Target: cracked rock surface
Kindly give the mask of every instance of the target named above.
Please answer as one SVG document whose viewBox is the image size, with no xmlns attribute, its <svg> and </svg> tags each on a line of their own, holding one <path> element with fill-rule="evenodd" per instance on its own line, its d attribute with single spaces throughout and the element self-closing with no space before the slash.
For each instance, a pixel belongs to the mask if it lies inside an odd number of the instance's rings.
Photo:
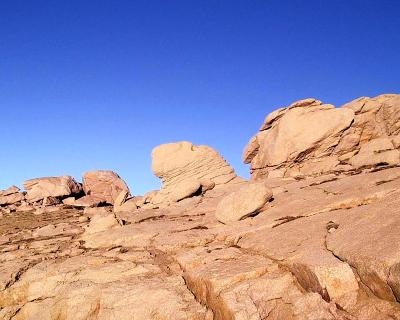
<svg viewBox="0 0 400 320">
<path fill-rule="evenodd" d="M 354 171 L 367 167 L 372 167 L 380 164 L 395 165 L 400 162 L 400 94 L 384 94 L 373 98 L 361 97 L 338 108 L 315 99 L 306 99 L 295 102 L 287 107 L 278 109 L 267 116 L 259 131 L 249 142 L 243 153 L 243 162 L 251 164 L 251 171 L 253 179 L 269 177 L 285 177 L 306 176 L 336 172 Z"/>
<path fill-rule="evenodd" d="M 57 209 L 36 216 L 33 211 L 6 213 L 0 219 L 0 319 L 266 319 L 400 319 L 400 218 L 400 167 L 381 170 L 368 170 L 354 175 L 336 174 L 301 180 L 276 178 L 262 180 L 274 193 L 274 199 L 261 209 L 258 215 L 226 225 L 217 220 L 215 212 L 220 200 L 251 182 L 219 186 L 205 193 L 160 209 L 137 209 L 126 212 L 113 212 L 112 207 L 94 208 L 82 210 L 58 205 Z"/>
<path fill-rule="evenodd" d="M 237 176 L 230 165 L 212 148 L 184 142 L 163 145 L 153 150 L 153 170 L 162 182 L 162 189 L 142 196 L 131 196 L 126 184 L 113 172 L 101 170 L 87 175 L 83 187 L 70 176 L 28 180 L 25 193 L 14 186 L 0 192 L 0 319 L 9 320 L 187 320 L 400 320 L 400 95 L 383 95 L 375 98 L 360 98 L 338 109 L 314 99 L 301 100 L 268 115 L 260 131 L 250 142 L 244 153 L 244 161 L 251 163 L 252 180 L 248 182 Z"/>
</svg>

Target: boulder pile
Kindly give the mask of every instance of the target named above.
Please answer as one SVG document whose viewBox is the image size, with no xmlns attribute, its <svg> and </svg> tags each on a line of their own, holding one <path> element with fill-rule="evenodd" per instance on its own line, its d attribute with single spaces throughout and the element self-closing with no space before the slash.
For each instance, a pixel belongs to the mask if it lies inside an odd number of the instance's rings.
<svg viewBox="0 0 400 320">
<path fill-rule="evenodd" d="M 3 211 L 26 211 L 35 210 L 38 214 L 43 212 L 43 207 L 59 206 L 86 207 L 95 207 L 102 204 L 107 205 L 112 205 L 119 194 L 124 190 L 130 196 L 129 189 L 124 181 L 113 171 L 100 170 L 85 173 L 83 177 L 83 185 L 70 176 L 50 177 L 44 177 L 27 180 L 23 184 L 25 191 L 21 193 L 19 188 L 13 186 L 5 190 L 0 191 L 0 209 Z M 47 211 L 52 209 L 46 208 Z"/>
</svg>

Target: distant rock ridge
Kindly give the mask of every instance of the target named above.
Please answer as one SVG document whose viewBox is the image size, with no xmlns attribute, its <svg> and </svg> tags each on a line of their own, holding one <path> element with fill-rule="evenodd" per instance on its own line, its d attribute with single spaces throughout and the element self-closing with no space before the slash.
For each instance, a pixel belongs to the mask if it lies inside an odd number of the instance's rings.
<svg viewBox="0 0 400 320">
<path fill-rule="evenodd" d="M 336 172 L 354 171 L 370 167 L 396 165 L 400 163 L 400 94 L 384 94 L 374 98 L 362 97 L 348 103 L 339 108 L 312 98 L 297 101 L 287 107 L 278 109 L 267 116 L 258 133 L 250 140 L 243 153 L 243 162 L 251 164 L 251 173 L 252 179 L 259 179 L 267 177 L 289 177 L 312 176 Z"/>
<path fill-rule="evenodd" d="M 162 180 L 162 189 L 149 192 L 143 196 L 132 196 L 127 185 L 116 172 L 108 170 L 95 170 L 84 173 L 82 185 L 70 176 L 35 178 L 24 182 L 25 193 L 19 192 L 19 188 L 13 187 L 0 192 L 0 205 L 13 205 L 12 209 L 16 210 L 16 206 L 26 206 L 26 211 L 38 206 L 63 203 L 65 205 L 76 207 L 96 207 L 102 205 L 113 205 L 115 211 L 125 211 L 140 208 L 150 208 L 166 207 L 187 198 L 204 194 L 205 192 L 221 185 L 240 183 L 244 180 L 236 175 L 233 168 L 223 159 L 219 153 L 209 146 L 196 146 L 189 142 L 183 141 L 174 143 L 163 144 L 155 148 L 152 153 L 152 168 L 155 175 Z"/>
<path fill-rule="evenodd" d="M 7 210 L 14 211 L 27 211 L 39 209 L 43 210 L 43 207 L 58 205 L 65 205 L 75 207 L 95 207 L 104 204 L 113 205 L 118 196 L 122 192 L 126 192 L 128 197 L 130 197 L 130 192 L 128 186 L 115 172 L 108 170 L 87 171 L 83 176 L 83 185 L 70 176 L 48 177 L 43 177 L 26 180 L 23 184 L 25 191 L 21 193 L 18 187 L 12 186 L 5 190 L 0 191 L 0 207 L 7 207 Z"/>
</svg>

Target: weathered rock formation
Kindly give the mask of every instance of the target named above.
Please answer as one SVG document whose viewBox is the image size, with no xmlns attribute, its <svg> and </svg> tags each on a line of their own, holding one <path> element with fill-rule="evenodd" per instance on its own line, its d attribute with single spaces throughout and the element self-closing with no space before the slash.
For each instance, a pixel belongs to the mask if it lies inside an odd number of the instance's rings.
<svg viewBox="0 0 400 320">
<path fill-rule="evenodd" d="M 364 168 L 386 165 L 397 165 L 400 161 L 400 154 L 399 150 L 400 140 L 400 95 L 389 94 L 371 98 L 359 98 L 338 108 L 314 99 L 307 99 L 295 102 L 288 107 L 276 110 L 267 116 L 259 132 L 251 139 L 244 152 L 243 157 L 244 163 L 251 163 L 251 172 L 254 179 L 266 177 L 285 177 L 319 175 L 326 173 L 352 171 Z"/>
<path fill-rule="evenodd" d="M 21 190 L 15 186 L 12 186 L 8 188 L 8 189 L 0 191 L 0 205 L 9 205 L 17 203 L 22 201 L 25 199 L 25 195 L 19 191 Z"/>
<path fill-rule="evenodd" d="M 25 181 L 23 184 L 26 191 L 26 197 L 27 201 L 31 202 L 35 202 L 44 199 L 48 197 L 66 197 L 71 195 L 80 193 L 82 189 L 81 185 L 74 180 L 71 176 L 62 176 L 60 177 L 49 177 L 37 178 Z"/>
<path fill-rule="evenodd" d="M 115 200 L 122 191 L 129 191 L 129 189 L 125 182 L 115 172 L 108 170 L 98 170 L 96 171 L 92 171 L 86 172 L 83 176 L 83 189 L 85 194 L 95 199 L 98 199 L 106 203 L 113 204 Z"/>
<path fill-rule="evenodd" d="M 42 213 L 26 209 L 33 205 L 22 200 L 14 204 L 0 204 L 2 210 L 13 208 L 0 214 L 0 319 L 9 320 L 84 320 L 88 319 L 117 320 L 377 320 L 400 319 L 400 165 L 395 156 L 398 149 L 399 108 L 396 95 L 387 95 L 372 99 L 363 98 L 337 110 L 313 100 L 306 100 L 270 115 L 260 133 L 280 141 L 281 150 L 272 141 L 260 140 L 257 134 L 245 159 L 269 161 L 281 159 L 271 166 L 252 168 L 255 181 L 242 181 L 218 154 L 208 147 L 195 147 L 188 143 L 167 145 L 153 155 L 155 173 L 164 181 L 162 189 L 143 196 L 132 197 L 125 188 L 112 198 L 114 205 L 85 208 L 56 203 L 54 199 L 76 202 L 90 195 L 77 199 L 65 195 L 40 199 Z M 289 124 L 300 123 L 305 127 L 311 118 L 323 125 L 314 125 L 314 130 L 304 129 L 303 141 L 296 140 L 301 133 L 294 125 L 287 133 L 280 132 Z M 0 193 L 0 198 L 21 193 L 16 187 Z M 327 159 L 342 157 L 332 171 Z M 165 206 L 149 202 L 158 197 Z M 329 124 L 324 118 L 327 113 L 330 118 Z M 383 104 L 376 110 L 377 101 Z"/>
<path fill-rule="evenodd" d="M 241 179 L 237 177 L 232 167 L 221 157 L 219 153 L 210 147 L 206 146 L 196 146 L 189 142 L 185 142 L 172 143 L 161 145 L 155 148 L 152 153 L 152 167 L 154 174 L 162 180 L 162 189 L 152 194 L 147 201 L 154 204 L 173 203 L 189 197 L 196 194 L 200 194 L 217 186 L 240 181 Z"/>
</svg>

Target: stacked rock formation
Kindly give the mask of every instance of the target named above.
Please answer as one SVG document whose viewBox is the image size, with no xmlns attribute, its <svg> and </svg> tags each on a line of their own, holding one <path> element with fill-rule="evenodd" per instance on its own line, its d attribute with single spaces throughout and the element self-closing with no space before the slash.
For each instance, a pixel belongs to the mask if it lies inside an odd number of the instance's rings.
<svg viewBox="0 0 400 320">
<path fill-rule="evenodd" d="M 18 211 L 35 210 L 38 214 L 43 212 L 43 207 L 57 206 L 62 204 L 75 207 L 95 207 L 101 204 L 112 205 L 120 193 L 124 191 L 127 197 L 130 197 L 129 189 L 125 182 L 113 171 L 103 170 L 86 172 L 83 177 L 83 185 L 70 176 L 50 177 L 44 177 L 27 180 L 23 183 L 25 191 L 21 193 L 18 187 L 13 186 L 0 192 L 0 209 L 7 211 Z M 50 207 L 45 210 L 52 210 Z"/>
<path fill-rule="evenodd" d="M 12 205 L 19 202 L 23 201 L 25 199 L 25 195 L 19 191 L 21 190 L 15 186 L 12 186 L 6 190 L 0 191 L 0 205 Z"/>
<path fill-rule="evenodd" d="M 332 105 L 325 104 L 315 99 L 307 99 L 296 102 L 285 108 L 278 109 L 267 116 L 259 132 L 251 139 L 244 152 L 243 157 L 244 163 L 251 163 L 251 172 L 254 179 L 265 177 L 285 177 L 317 175 L 326 173 L 352 171 L 375 166 L 399 164 L 400 159 L 399 144 L 400 138 L 400 95 L 389 94 L 371 98 L 360 98 L 346 104 L 340 108 L 336 108 Z"/>
<path fill-rule="evenodd" d="M 152 153 L 152 167 L 154 174 L 162 180 L 162 189 L 152 194 L 150 198 L 146 200 L 154 204 L 172 203 L 209 190 L 217 186 L 240 181 L 233 169 L 220 155 L 217 151 L 207 146 L 196 146 L 189 142 L 184 141 L 182 142 L 166 144 L 156 147 Z"/>
</svg>

